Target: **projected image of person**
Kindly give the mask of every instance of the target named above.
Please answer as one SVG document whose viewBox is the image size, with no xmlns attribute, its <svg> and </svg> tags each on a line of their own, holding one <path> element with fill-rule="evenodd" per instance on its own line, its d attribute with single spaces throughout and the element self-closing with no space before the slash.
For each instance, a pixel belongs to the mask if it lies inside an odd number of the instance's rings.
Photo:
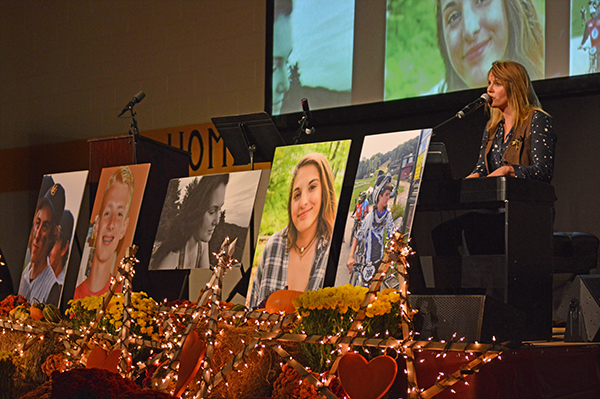
<svg viewBox="0 0 600 399">
<path fill-rule="evenodd" d="M 600 23 L 600 16 L 598 12 L 598 8 L 600 7 L 600 1 L 595 0 L 591 0 L 588 5 L 590 17 L 587 20 L 585 7 L 581 9 L 581 15 L 582 21 L 585 27 L 584 32 L 579 50 L 585 44 L 588 38 L 590 38 L 592 47 L 598 47 L 598 43 Z"/>
<path fill-rule="evenodd" d="M 318 109 L 349 105 L 351 101 L 353 58 L 354 1 L 334 1 L 306 0 L 302 1 L 282 0 L 274 0 L 273 5 L 273 39 L 271 87 L 271 114 L 276 115 L 299 111 L 302 109 L 300 99 L 305 98 L 310 100 L 312 109 Z"/>
<path fill-rule="evenodd" d="M 600 7 L 600 1 L 589 1 L 589 9 L 590 17 L 586 22 L 586 15 L 585 8 L 581 10 L 582 21 L 584 25 L 584 32 L 581 43 L 578 47 L 578 50 L 582 50 L 589 37 L 590 41 L 590 47 L 585 49 L 585 50 L 589 52 L 590 58 L 588 73 L 595 73 L 597 70 L 597 62 L 598 56 L 597 52 L 600 45 L 600 14 L 598 11 L 598 7 Z"/>
<path fill-rule="evenodd" d="M 303 157 L 294 167 L 287 204 L 288 221 L 286 227 L 272 235 L 267 242 L 258 265 L 249 300 L 249 307 L 255 308 L 261 305 L 275 291 L 285 289 L 301 291 L 322 289 L 326 268 L 326 262 L 337 206 L 333 176 L 329 162 L 325 156 L 319 153 L 312 153 Z"/>
<path fill-rule="evenodd" d="M 220 214 L 225 201 L 226 189 L 229 182 L 229 174 L 207 175 L 200 179 L 196 178 L 187 186 L 186 193 L 180 208 L 171 225 L 167 239 L 159 245 L 152 257 L 152 269 L 180 269 L 209 268 L 209 243 L 219 222 Z"/>
<path fill-rule="evenodd" d="M 290 87 L 290 66 L 288 60 L 292 51 L 292 39 L 291 14 L 293 5 L 292 0 L 275 0 L 274 5 L 273 46 L 272 92 L 272 115 L 280 115 L 283 100 Z"/>
<path fill-rule="evenodd" d="M 445 78 L 438 91 L 452 91 L 476 87 L 485 87 L 487 80 L 487 73 L 494 60 L 512 60 L 520 63 L 528 70 L 532 79 L 544 79 L 544 33 L 532 0 L 437 0 L 436 12 L 438 45 L 445 67 Z"/>
<path fill-rule="evenodd" d="M 76 287 L 74 299 L 78 299 L 93 295 L 98 296 L 108 292 L 110 284 L 110 279 L 114 272 L 116 259 L 117 249 L 126 232 L 129 225 L 129 212 L 134 191 L 134 176 L 130 168 L 126 166 L 122 166 L 115 171 L 108 180 L 103 196 L 99 215 L 94 225 L 95 249 L 92 257 L 89 275 L 83 282 Z"/>
<path fill-rule="evenodd" d="M 496 61 L 489 72 L 487 92 L 493 100 L 489 106 L 490 116 L 484 131 L 478 160 L 473 172 L 466 178 L 505 176 L 537 180 L 549 183 L 553 176 L 555 143 L 556 137 L 549 115 L 542 110 L 528 74 L 524 66 L 518 63 Z M 479 211 L 464 214 L 441 224 L 433 230 L 432 235 L 436 256 L 459 256 L 459 248 L 465 241 L 468 254 L 477 255 L 500 254 L 504 252 L 504 214 L 499 212 Z"/>
</svg>

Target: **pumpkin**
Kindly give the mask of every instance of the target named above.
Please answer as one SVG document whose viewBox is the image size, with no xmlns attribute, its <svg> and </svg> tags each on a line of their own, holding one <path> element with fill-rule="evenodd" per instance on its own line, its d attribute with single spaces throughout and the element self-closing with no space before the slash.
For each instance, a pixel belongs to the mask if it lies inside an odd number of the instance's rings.
<svg viewBox="0 0 600 399">
<path fill-rule="evenodd" d="M 44 318 L 42 309 L 35 305 L 31 305 L 30 310 L 29 308 L 31 318 L 34 320 L 41 320 Z"/>
<path fill-rule="evenodd" d="M 30 313 L 30 317 L 34 320 L 43 320 L 44 318 L 43 314 L 44 304 L 40 303 L 37 299 L 34 299 L 32 304 L 29 309 Z"/>
<path fill-rule="evenodd" d="M 303 293 L 302 291 L 288 290 L 278 290 L 271 294 L 267 300 L 266 305 L 266 311 L 269 313 L 278 313 L 282 312 L 288 314 L 294 313 L 296 309 L 292 302 L 294 299 Z"/>
<path fill-rule="evenodd" d="M 61 315 L 59 310 L 55 305 L 51 304 L 46 304 L 43 311 L 44 319 L 49 322 L 54 323 L 59 323 L 61 319 Z"/>
</svg>

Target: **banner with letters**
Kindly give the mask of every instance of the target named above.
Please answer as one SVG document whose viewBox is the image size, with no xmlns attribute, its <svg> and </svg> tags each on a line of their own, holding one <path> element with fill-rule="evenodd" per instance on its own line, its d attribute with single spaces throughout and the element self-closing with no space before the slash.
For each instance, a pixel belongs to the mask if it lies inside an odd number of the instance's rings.
<svg viewBox="0 0 600 399">
<path fill-rule="evenodd" d="M 199 124 L 146 131 L 140 133 L 141 135 L 186 151 L 190 152 L 190 176 L 194 176 L 250 170 L 250 165 L 234 166 L 234 159 L 225 145 L 224 141 L 220 136 L 218 131 L 212 123 Z M 270 168 L 270 163 L 255 163 L 255 169 L 266 169 Z"/>
</svg>

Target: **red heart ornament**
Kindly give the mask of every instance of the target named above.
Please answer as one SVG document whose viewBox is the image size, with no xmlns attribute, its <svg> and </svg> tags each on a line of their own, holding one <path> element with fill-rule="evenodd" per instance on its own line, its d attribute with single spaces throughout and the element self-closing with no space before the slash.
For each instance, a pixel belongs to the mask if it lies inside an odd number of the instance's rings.
<svg viewBox="0 0 600 399">
<path fill-rule="evenodd" d="M 351 399 L 379 399 L 390 389 L 396 377 L 397 371 L 397 363 L 392 357 L 385 355 L 379 356 L 373 359 L 369 362 L 362 356 L 356 353 L 346 353 L 340 360 L 338 369 L 338 373 L 342 386 Z"/>
<path fill-rule="evenodd" d="M 88 356 L 88 359 L 86 364 L 86 368 L 99 368 L 104 362 L 107 356 L 107 351 L 99 346 L 97 346 L 93 349 L 92 349 Z"/>
<path fill-rule="evenodd" d="M 103 348 L 97 345 L 90 353 L 86 364 L 86 368 L 98 368 L 110 371 L 116 373 L 118 370 L 118 365 L 120 358 L 121 353 L 121 349 L 115 349 L 109 353 Z"/>
<path fill-rule="evenodd" d="M 118 372 L 118 365 L 120 361 L 122 350 L 120 349 L 116 349 L 112 351 L 111 351 L 106 358 L 102 367 L 103 369 L 116 373 Z M 128 361 L 129 368 L 131 366 Z"/>
<path fill-rule="evenodd" d="M 200 341 L 198 333 L 196 331 L 192 331 L 187 337 L 184 343 L 181 351 L 178 378 L 175 390 L 174 396 L 178 398 L 182 395 L 189 384 L 195 376 L 199 369 L 206 353 L 206 345 L 204 341 Z"/>
</svg>

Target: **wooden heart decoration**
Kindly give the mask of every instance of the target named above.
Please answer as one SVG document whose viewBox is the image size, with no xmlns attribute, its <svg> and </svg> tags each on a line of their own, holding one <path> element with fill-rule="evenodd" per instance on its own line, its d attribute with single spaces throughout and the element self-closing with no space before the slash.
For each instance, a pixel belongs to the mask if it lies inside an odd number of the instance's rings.
<svg viewBox="0 0 600 399">
<path fill-rule="evenodd" d="M 356 353 L 346 353 L 340 360 L 338 369 L 338 373 L 342 386 L 351 399 L 379 399 L 390 389 L 397 375 L 397 363 L 392 357 L 385 355 L 379 356 L 373 359 L 369 362 L 362 356 Z"/>
<path fill-rule="evenodd" d="M 90 353 L 86 364 L 86 368 L 97 368 L 107 370 L 112 372 L 117 373 L 118 369 L 118 365 L 120 358 L 121 353 L 121 349 L 117 349 L 113 350 L 109 353 L 103 348 L 97 345 Z"/>
<path fill-rule="evenodd" d="M 206 346 L 205 342 L 200 340 L 197 332 L 192 330 L 188 335 L 183 345 L 180 355 L 180 361 L 178 377 L 176 386 L 174 396 L 178 398 L 182 395 L 189 384 L 198 372 L 206 352 Z"/>
</svg>

